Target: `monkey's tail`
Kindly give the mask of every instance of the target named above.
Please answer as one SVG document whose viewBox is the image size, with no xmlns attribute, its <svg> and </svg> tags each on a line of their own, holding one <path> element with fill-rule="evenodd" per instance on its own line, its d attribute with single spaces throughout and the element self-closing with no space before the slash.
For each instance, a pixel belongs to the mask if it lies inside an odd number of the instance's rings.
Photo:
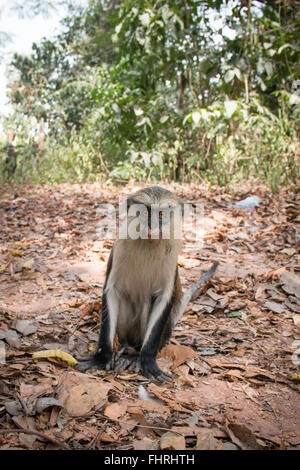
<svg viewBox="0 0 300 470">
<path fill-rule="evenodd" d="M 219 264 L 220 263 L 216 261 L 209 270 L 204 273 L 200 280 L 195 283 L 184 293 L 180 307 L 176 316 L 174 320 L 174 327 L 178 321 L 179 321 L 185 310 L 193 295 L 198 288 L 198 287 L 211 278 L 214 274 Z"/>
</svg>

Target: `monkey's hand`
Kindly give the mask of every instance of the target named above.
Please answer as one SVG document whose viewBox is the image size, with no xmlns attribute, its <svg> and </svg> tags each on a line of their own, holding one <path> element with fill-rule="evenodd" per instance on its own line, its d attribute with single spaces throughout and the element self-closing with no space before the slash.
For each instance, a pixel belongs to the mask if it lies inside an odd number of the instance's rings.
<svg viewBox="0 0 300 470">
<path fill-rule="evenodd" d="M 113 368 L 113 359 L 112 354 L 103 354 L 102 351 L 98 352 L 91 356 L 86 358 L 78 358 L 79 364 L 77 364 L 76 368 L 82 372 L 83 372 L 90 369 L 101 370 L 109 370 Z"/>
<path fill-rule="evenodd" d="M 141 358 L 141 364 L 143 375 L 150 379 L 159 381 L 160 382 L 169 382 L 171 381 L 171 377 L 167 374 L 162 371 L 158 366 L 154 358 L 147 358 L 145 361 L 145 358 Z"/>
</svg>

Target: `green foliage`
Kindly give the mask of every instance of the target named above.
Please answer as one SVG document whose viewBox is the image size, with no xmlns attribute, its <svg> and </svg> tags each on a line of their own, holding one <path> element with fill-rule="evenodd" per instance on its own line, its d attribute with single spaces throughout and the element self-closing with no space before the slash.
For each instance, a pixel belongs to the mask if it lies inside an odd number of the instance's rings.
<svg viewBox="0 0 300 470">
<path fill-rule="evenodd" d="M 100 179 L 126 181 L 132 178 L 139 180 L 206 180 L 223 185 L 252 178 L 268 181 L 274 191 L 281 184 L 296 182 L 299 174 L 299 51 L 299 11 L 291 2 L 246 2 L 238 0 L 177 1 L 91 0 L 87 9 L 75 8 L 64 21 L 65 31 L 54 40 L 44 39 L 34 46 L 30 57 L 15 55 L 11 66 L 10 97 L 14 107 L 14 114 L 4 120 L 4 128 L 14 131 L 19 155 L 15 179 L 58 182 L 70 179 L 79 181 Z"/>
</svg>

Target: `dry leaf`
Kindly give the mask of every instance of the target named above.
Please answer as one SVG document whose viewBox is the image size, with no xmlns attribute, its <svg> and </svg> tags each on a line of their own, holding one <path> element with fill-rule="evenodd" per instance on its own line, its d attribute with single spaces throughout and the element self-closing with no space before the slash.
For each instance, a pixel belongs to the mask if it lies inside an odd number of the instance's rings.
<svg viewBox="0 0 300 470">
<path fill-rule="evenodd" d="M 186 449 L 185 440 L 184 436 L 182 436 L 175 434 L 171 432 L 167 432 L 161 437 L 160 442 L 160 448 L 163 450 L 169 449 L 170 450 L 184 450 Z"/>
<path fill-rule="evenodd" d="M 110 387 L 109 385 L 104 383 L 98 382 L 90 382 L 88 383 L 83 383 L 74 387 L 70 390 L 69 394 L 64 404 L 65 409 L 68 414 L 74 417 L 78 416 L 82 416 L 86 414 L 90 411 L 96 406 L 99 406 L 103 401 L 103 405 L 107 399 L 107 394 Z"/>
<path fill-rule="evenodd" d="M 197 355 L 193 349 L 187 346 L 179 345 L 170 345 L 163 348 L 158 357 L 161 357 L 172 358 L 173 362 L 173 364 L 171 368 L 171 370 L 173 370 L 177 367 L 185 362 L 189 361 L 192 359 L 197 357 Z"/>
<path fill-rule="evenodd" d="M 150 412 L 157 413 L 161 414 L 165 416 L 169 416 L 170 414 L 170 409 L 166 406 L 153 401 L 143 400 L 138 399 L 130 402 L 128 402 L 128 411 L 131 413 L 136 413 L 142 410 Z"/>
<path fill-rule="evenodd" d="M 254 434 L 247 426 L 236 423 L 226 421 L 225 426 L 225 430 L 228 434 L 233 443 L 237 445 L 243 450 L 258 450 L 262 448 L 258 443 Z"/>
<path fill-rule="evenodd" d="M 202 428 L 198 434 L 197 432 L 197 440 L 195 448 L 197 450 L 214 450 L 218 449 L 221 442 L 222 441 L 218 441 L 214 436 L 214 434 L 210 429 L 204 428 L 203 429 Z"/>
<path fill-rule="evenodd" d="M 103 414 L 107 417 L 111 419 L 115 420 L 122 416 L 126 413 L 127 407 L 127 402 L 123 401 L 125 402 L 117 403 L 108 404 L 105 408 Z"/>
</svg>

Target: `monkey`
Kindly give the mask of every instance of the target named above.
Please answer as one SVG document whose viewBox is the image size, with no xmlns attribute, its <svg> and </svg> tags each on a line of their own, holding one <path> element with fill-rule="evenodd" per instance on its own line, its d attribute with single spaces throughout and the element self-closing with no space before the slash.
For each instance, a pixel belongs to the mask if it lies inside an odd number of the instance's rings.
<svg viewBox="0 0 300 470">
<path fill-rule="evenodd" d="M 158 186 L 153 186 L 139 190 L 127 198 L 127 236 L 118 236 L 112 248 L 108 261 L 102 299 L 102 315 L 97 350 L 92 357 L 79 359 L 78 369 L 82 371 L 90 369 L 113 369 L 118 372 L 134 363 L 136 370 L 141 370 L 145 377 L 162 382 L 170 380 L 170 376 L 162 371 L 157 365 L 156 356 L 170 338 L 174 327 L 179 320 L 194 292 L 203 282 L 212 277 L 218 266 L 218 262 L 214 263 L 211 269 L 183 295 L 178 270 L 178 257 L 181 246 L 181 234 L 178 229 L 181 221 L 182 201 L 170 191 Z M 113 350 L 115 334 L 117 334 L 121 348 L 114 357 Z M 134 350 L 135 354 L 123 353 L 128 347 Z"/>
</svg>

